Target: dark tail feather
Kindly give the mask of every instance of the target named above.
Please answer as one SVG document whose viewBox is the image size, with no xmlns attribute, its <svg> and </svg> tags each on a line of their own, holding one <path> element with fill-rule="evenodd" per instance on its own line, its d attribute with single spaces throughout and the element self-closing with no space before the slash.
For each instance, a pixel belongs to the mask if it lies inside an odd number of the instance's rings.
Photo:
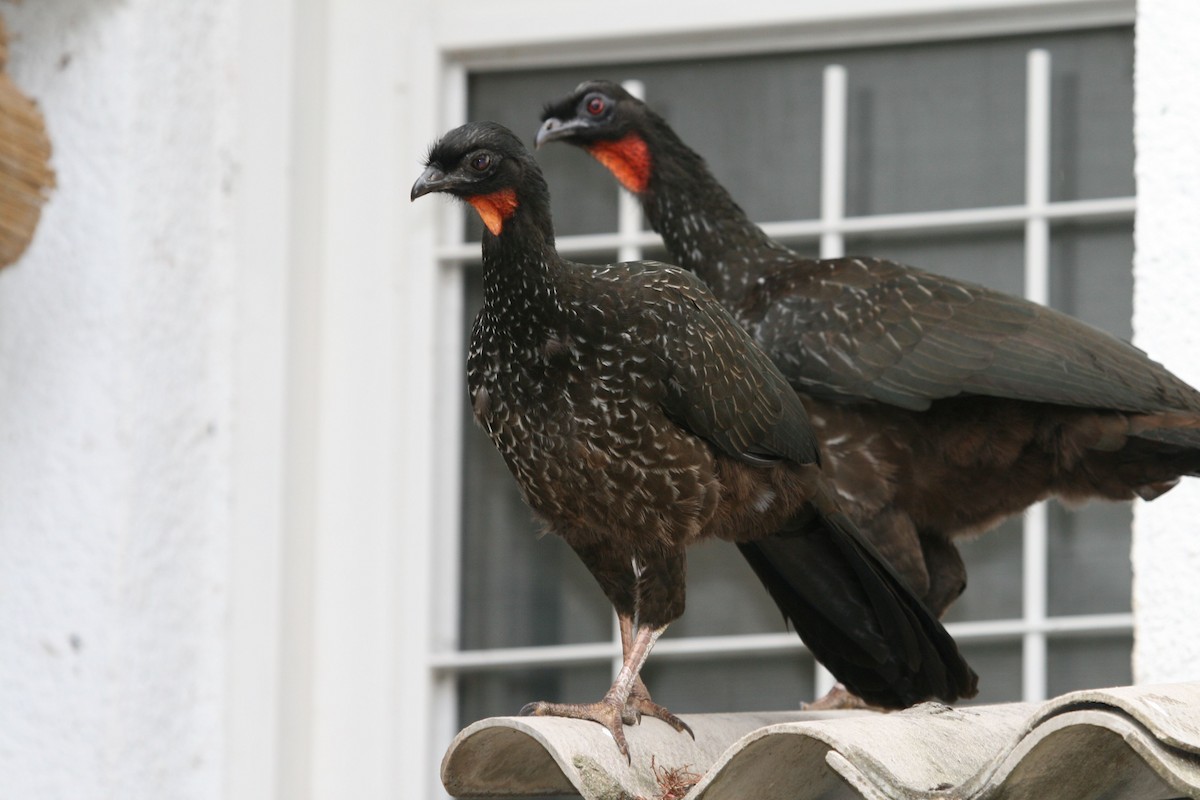
<svg viewBox="0 0 1200 800">
<path fill-rule="evenodd" d="M 1129 434 L 1134 437 L 1175 446 L 1181 449 L 1191 451 L 1191 461 L 1192 469 L 1187 474 L 1194 474 L 1197 464 L 1200 460 L 1197 453 L 1200 449 L 1200 414 L 1192 412 L 1162 412 L 1157 414 L 1131 415 Z"/>
<path fill-rule="evenodd" d="M 1132 435 L 1138 438 L 1188 449 L 1194 453 L 1200 449 L 1200 430 L 1188 428 L 1162 428 L 1135 432 Z"/>
<path fill-rule="evenodd" d="M 1200 475 L 1200 429 L 1185 426 L 1175 427 L 1168 426 L 1139 429 L 1143 420 L 1135 423 L 1128 439 L 1120 450 L 1112 454 L 1095 453 L 1090 456 L 1098 464 L 1111 463 L 1117 477 L 1144 499 L 1151 500 L 1173 487 L 1181 477 Z"/>
<path fill-rule="evenodd" d="M 871 704 L 901 709 L 934 697 L 948 703 L 977 694 L 977 676 L 964 660 L 951 636 L 843 513 L 837 512 L 817 517 L 798 532 L 787 532 L 738 546 L 783 613 L 815 656 L 847 688 Z"/>
</svg>

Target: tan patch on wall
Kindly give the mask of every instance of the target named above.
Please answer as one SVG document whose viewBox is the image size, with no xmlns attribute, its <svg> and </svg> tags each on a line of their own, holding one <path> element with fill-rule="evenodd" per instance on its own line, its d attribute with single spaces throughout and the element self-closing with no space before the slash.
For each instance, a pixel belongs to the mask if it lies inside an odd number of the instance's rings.
<svg viewBox="0 0 1200 800">
<path fill-rule="evenodd" d="M 0 17 L 0 268 L 16 261 L 26 249 L 32 239 L 40 218 L 41 209 L 55 183 L 55 175 L 50 166 L 51 146 L 40 110 L 35 102 L 21 93 L 6 73 L 8 34 Z"/>
</svg>

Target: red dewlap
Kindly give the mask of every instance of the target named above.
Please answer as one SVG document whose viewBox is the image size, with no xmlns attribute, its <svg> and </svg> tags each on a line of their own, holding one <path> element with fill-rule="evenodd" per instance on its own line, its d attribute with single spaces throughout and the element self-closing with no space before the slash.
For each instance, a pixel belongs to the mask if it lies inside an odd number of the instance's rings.
<svg viewBox="0 0 1200 800">
<path fill-rule="evenodd" d="M 512 188 L 497 191 L 490 194 L 465 198 L 475 208 L 484 224 L 493 235 L 500 235 L 505 221 L 513 214 L 518 204 L 516 193 Z"/>
<path fill-rule="evenodd" d="M 634 193 L 640 193 L 645 190 L 649 180 L 651 168 L 651 159 L 648 147 L 643 139 L 636 134 L 631 133 L 620 139 L 613 141 L 599 141 L 588 146 L 587 151 L 610 171 L 625 188 Z"/>
</svg>

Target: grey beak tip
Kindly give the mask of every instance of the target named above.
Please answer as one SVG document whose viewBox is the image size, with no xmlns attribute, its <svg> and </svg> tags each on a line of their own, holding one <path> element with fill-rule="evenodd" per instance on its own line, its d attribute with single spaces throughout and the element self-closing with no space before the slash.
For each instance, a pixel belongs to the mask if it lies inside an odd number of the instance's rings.
<svg viewBox="0 0 1200 800">
<path fill-rule="evenodd" d="M 427 194 L 438 190 L 442 181 L 445 179 L 445 174 L 440 170 L 433 167 L 428 167 L 418 178 L 413 185 L 410 194 L 410 202 L 414 201 L 418 198 Z"/>
<path fill-rule="evenodd" d="M 538 130 L 535 139 L 535 149 L 540 148 L 549 138 L 551 133 L 561 126 L 561 122 L 556 118 L 552 117 L 545 120 Z"/>
</svg>

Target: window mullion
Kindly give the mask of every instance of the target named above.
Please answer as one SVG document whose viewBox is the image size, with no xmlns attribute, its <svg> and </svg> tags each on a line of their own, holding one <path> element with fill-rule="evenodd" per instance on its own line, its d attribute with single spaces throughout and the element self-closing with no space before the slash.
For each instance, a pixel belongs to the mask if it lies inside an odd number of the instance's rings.
<svg viewBox="0 0 1200 800">
<path fill-rule="evenodd" d="M 838 258 L 844 256 L 844 232 L 847 136 L 847 70 L 840 65 L 830 64 L 823 69 L 822 104 L 821 197 L 821 223 L 820 254 L 821 258 Z M 821 698 L 835 685 L 835 677 L 819 662 L 814 662 L 814 697 Z"/>
<path fill-rule="evenodd" d="M 1027 217 L 1025 235 L 1025 297 L 1044 305 L 1049 303 L 1049 224 L 1047 208 L 1049 202 L 1051 73 L 1049 52 L 1043 50 L 1031 50 L 1027 57 L 1026 180 Z M 1040 701 L 1045 699 L 1047 688 L 1047 650 L 1045 633 L 1041 629 L 1047 615 L 1047 574 L 1048 506 L 1044 501 L 1029 508 L 1024 515 L 1023 546 L 1023 616 L 1030 629 L 1024 636 L 1022 658 L 1022 694 L 1025 701 Z"/>
<path fill-rule="evenodd" d="M 546 645 L 462 651 L 437 655 L 430 662 L 431 669 L 449 674 L 517 668 L 596 664 L 619 657 L 619 645 L 614 640 L 590 643 Z M 1046 618 L 1041 624 L 1033 628 L 1022 618 L 962 621 L 947 624 L 947 629 L 958 642 L 1020 642 L 1030 631 L 1058 637 L 1084 636 L 1091 637 L 1125 636 L 1132 630 L 1133 618 L 1132 613 L 1100 613 Z M 808 652 L 794 632 L 769 633 L 701 636 L 661 639 L 654 651 L 655 662 L 681 659 L 745 658 L 783 653 Z"/>
<path fill-rule="evenodd" d="M 845 68 L 839 65 L 827 65 L 823 72 L 822 115 L 821 222 L 820 257 L 825 258 L 838 258 L 844 255 L 844 236 L 842 225 L 844 220 L 847 136 L 847 78 Z"/>
<path fill-rule="evenodd" d="M 643 256 L 642 242 L 640 238 L 643 231 L 643 217 L 640 202 L 633 194 L 618 187 L 617 193 L 618 211 L 618 237 L 620 244 L 618 251 L 618 261 L 622 262 L 640 260 Z M 645 86 L 641 80 L 627 80 L 622 83 L 623 88 L 636 98 L 645 100 Z"/>
<path fill-rule="evenodd" d="M 1015 205 L 843 217 L 835 227 L 843 234 L 867 235 L 889 233 L 913 234 L 952 231 L 966 232 L 1011 229 L 1025 226 L 1028 218 L 1028 205 Z M 1093 222 L 1126 221 L 1132 218 L 1136 205 L 1135 197 L 1105 198 L 1055 201 L 1045 206 L 1045 219 L 1062 222 Z M 567 235 L 556 239 L 557 249 L 565 255 L 584 255 L 632 245 L 643 248 L 661 245 L 661 238 L 653 231 L 636 228 L 628 234 L 608 233 Z M 819 239 L 828 225 L 823 219 L 767 221 L 760 224 L 765 233 L 775 239 L 792 244 Z M 437 258 L 443 263 L 461 261 L 477 263 L 480 257 L 478 242 L 463 241 L 438 247 Z"/>
</svg>

